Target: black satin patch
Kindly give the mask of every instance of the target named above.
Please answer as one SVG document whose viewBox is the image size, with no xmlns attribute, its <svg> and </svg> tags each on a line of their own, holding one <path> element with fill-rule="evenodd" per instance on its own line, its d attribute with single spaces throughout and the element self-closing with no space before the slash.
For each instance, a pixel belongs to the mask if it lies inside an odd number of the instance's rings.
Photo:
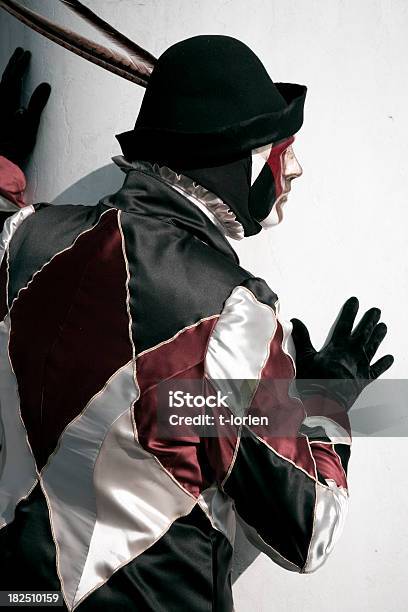
<svg viewBox="0 0 408 612">
<path fill-rule="evenodd" d="M 245 434 L 242 438 L 233 469 L 224 487 L 225 492 L 233 498 L 238 513 L 247 524 L 253 526 L 266 543 L 278 551 L 288 560 L 300 569 L 306 562 L 310 540 L 310 535 L 313 531 L 315 495 L 315 483 L 293 464 L 276 454 L 254 436 L 246 427 Z M 264 480 L 268 473 L 268 482 Z"/>
<path fill-rule="evenodd" d="M 51 531 L 47 504 L 41 488 L 38 483 L 27 499 L 20 502 L 16 509 L 14 521 L 0 530 L 0 590 L 36 591 L 45 590 L 61 591 L 61 587 L 56 570 L 56 553 Z M 67 609 L 65 606 L 58 610 Z"/>
<path fill-rule="evenodd" d="M 132 170 L 129 175 L 124 189 L 116 195 L 104 200 L 104 205 L 119 206 L 123 211 L 121 219 L 130 271 L 129 287 L 133 337 L 137 353 L 152 347 L 164 340 L 170 338 L 181 329 L 196 322 L 205 317 L 221 312 L 224 303 L 234 287 L 251 275 L 237 265 L 234 252 L 220 232 L 206 216 L 185 198 L 157 179 Z"/>
<path fill-rule="evenodd" d="M 346 474 L 347 474 L 349 459 L 350 459 L 351 449 L 350 445 L 346 444 L 334 444 L 334 449 L 340 458 L 342 466 Z"/>
</svg>

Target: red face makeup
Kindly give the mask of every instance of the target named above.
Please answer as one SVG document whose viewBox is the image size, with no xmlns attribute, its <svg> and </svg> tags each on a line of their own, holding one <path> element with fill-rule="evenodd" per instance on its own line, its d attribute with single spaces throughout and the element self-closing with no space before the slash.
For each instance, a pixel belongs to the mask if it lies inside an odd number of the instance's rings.
<svg viewBox="0 0 408 612">
<path fill-rule="evenodd" d="M 285 151 L 294 141 L 294 137 L 293 136 L 289 138 L 272 146 L 272 147 L 267 163 L 270 168 L 273 175 L 275 186 L 275 200 L 282 194 L 284 188 L 282 175 L 283 171 L 283 155 Z"/>
</svg>

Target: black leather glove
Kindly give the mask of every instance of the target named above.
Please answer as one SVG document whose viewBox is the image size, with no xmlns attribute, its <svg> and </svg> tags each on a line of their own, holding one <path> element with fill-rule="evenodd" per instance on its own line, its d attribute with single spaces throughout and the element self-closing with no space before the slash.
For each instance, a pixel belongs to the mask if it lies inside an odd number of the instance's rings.
<svg viewBox="0 0 408 612">
<path fill-rule="evenodd" d="M 387 354 L 372 365 L 369 365 L 388 330 L 384 323 L 378 323 L 382 312 L 377 308 L 372 308 L 367 311 L 353 331 L 353 327 L 359 304 L 357 297 L 351 297 L 344 303 L 329 340 L 320 351 L 316 351 L 311 343 L 307 327 L 299 319 L 291 319 L 293 326 L 292 336 L 296 347 L 296 384 L 302 399 L 318 394 L 327 396 L 341 404 L 345 409 L 349 410 L 365 386 L 385 372 L 392 364 L 395 358 Z"/>
<path fill-rule="evenodd" d="M 48 100 L 51 89 L 49 83 L 43 83 L 38 86 L 33 93 L 26 108 L 21 107 L 22 79 L 27 69 L 32 54 L 18 47 L 14 52 L 5 69 L 0 84 L 0 154 L 20 166 L 33 150 L 36 140 L 41 114 Z"/>
</svg>

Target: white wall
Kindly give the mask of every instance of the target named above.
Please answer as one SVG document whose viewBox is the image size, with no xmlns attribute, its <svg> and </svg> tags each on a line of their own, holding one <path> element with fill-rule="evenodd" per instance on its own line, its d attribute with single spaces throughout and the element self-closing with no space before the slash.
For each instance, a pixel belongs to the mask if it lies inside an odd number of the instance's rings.
<svg viewBox="0 0 408 612">
<path fill-rule="evenodd" d="M 382 350 L 394 353 L 396 361 L 387 378 L 405 378 L 408 364 L 406 306 L 408 302 L 407 209 L 408 110 L 407 59 L 408 3 L 404 0 L 252 0 L 145 0 L 87 0 L 87 4 L 157 56 L 175 41 L 201 32 L 234 35 L 250 45 L 264 62 L 273 79 L 304 83 L 309 86 L 304 125 L 294 145 L 305 174 L 295 182 L 282 226 L 235 245 L 243 266 L 265 279 L 280 296 L 285 314 L 305 320 L 317 345 L 323 341 L 339 307 L 349 295 L 358 295 L 363 309 L 379 305 L 390 330 Z M 406 465 L 408 461 L 407 438 L 355 439 L 350 471 L 351 507 L 344 534 L 329 562 L 313 576 L 299 576 L 282 571 L 261 554 L 235 583 L 236 612 L 261 611 L 333 610 L 404 611 L 408 606 L 405 584 L 408 551 Z M 27 93 L 41 80 L 49 80 L 53 87 L 35 154 L 28 170 L 29 196 L 34 201 L 52 200 L 64 193 L 57 201 L 93 201 L 118 187 L 123 177 L 113 168 L 103 168 L 119 150 L 113 135 L 133 126 L 143 91 L 50 43 L 1 12 L 0 69 L 4 66 L 11 50 L 21 44 L 34 52 Z M 67 24 L 77 24 L 54 0 L 29 0 L 25 3 Z"/>
</svg>

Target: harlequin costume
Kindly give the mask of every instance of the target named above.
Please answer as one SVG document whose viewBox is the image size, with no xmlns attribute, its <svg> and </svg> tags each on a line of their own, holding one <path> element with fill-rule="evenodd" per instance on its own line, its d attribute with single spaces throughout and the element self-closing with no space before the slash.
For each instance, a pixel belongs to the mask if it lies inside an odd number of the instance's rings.
<svg viewBox="0 0 408 612">
<path fill-rule="evenodd" d="M 290 324 L 280 317 L 278 298 L 265 282 L 243 269 L 227 239 L 258 233 L 279 189 L 276 148 L 252 186 L 250 178 L 253 151 L 270 142 L 289 143 L 302 124 L 306 87 L 272 82 L 257 57 L 245 45 L 228 37 L 202 36 L 174 45 L 157 61 L 134 130 L 118 136 L 124 154 L 114 159 L 126 175 L 122 189 L 93 205 L 22 205 L 24 178 L 20 170 L 2 158 L 2 198 L 5 221 L 1 242 L 0 390 L 2 441 L 0 468 L 0 574 L 8 590 L 62 590 L 66 608 L 84 610 L 112 609 L 173 612 L 188 606 L 193 612 L 232 610 L 231 566 L 236 520 L 241 524 L 249 540 L 281 567 L 305 574 L 320 568 L 332 550 L 343 526 L 348 500 L 346 475 L 350 444 L 348 417 L 334 418 L 339 410 L 326 411 L 335 400 L 315 394 L 302 401 L 289 390 L 295 377 L 295 357 Z M 162 439 L 157 427 L 158 401 L 157 389 L 161 382 L 188 379 L 257 381 L 245 413 L 271 417 L 276 427 L 290 415 L 290 430 L 281 435 L 245 426 L 231 429 L 230 436 L 202 437 L 192 428 L 188 435 Z M 282 381 L 273 393 L 261 382 Z"/>
</svg>

